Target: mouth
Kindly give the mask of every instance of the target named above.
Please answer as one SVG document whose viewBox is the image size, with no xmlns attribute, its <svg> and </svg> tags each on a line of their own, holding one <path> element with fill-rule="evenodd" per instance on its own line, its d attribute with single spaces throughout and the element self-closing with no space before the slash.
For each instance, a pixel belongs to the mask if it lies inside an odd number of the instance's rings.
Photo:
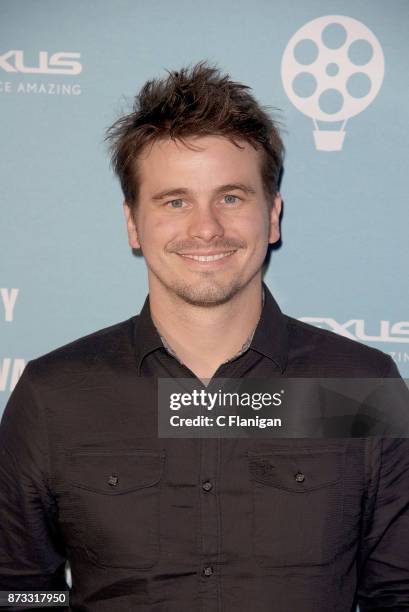
<svg viewBox="0 0 409 612">
<path fill-rule="evenodd" d="M 221 265 L 222 260 L 225 260 L 233 255 L 237 250 L 231 250 L 225 252 L 202 254 L 196 254 L 176 253 L 180 256 L 193 262 L 195 262 L 203 266 L 215 265 Z"/>
</svg>

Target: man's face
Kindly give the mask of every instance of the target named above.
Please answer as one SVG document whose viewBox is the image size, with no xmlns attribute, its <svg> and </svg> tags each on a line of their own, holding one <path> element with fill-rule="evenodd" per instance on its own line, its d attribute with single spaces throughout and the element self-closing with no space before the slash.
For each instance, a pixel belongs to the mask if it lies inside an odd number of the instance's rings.
<svg viewBox="0 0 409 612">
<path fill-rule="evenodd" d="M 200 306 L 214 306 L 226 302 L 252 282 L 257 284 L 261 279 L 261 269 L 269 243 L 279 240 L 279 216 L 282 203 L 278 194 L 273 202 L 268 202 L 262 185 L 260 153 L 244 141 L 238 143 L 244 148 L 239 148 L 222 136 L 207 136 L 187 139 L 189 148 L 181 142 L 169 140 L 157 141 L 142 154 L 138 161 L 140 184 L 138 203 L 132 217 L 128 204 L 124 204 L 130 247 L 141 248 L 147 264 L 150 291 L 168 292 L 190 304 Z"/>
</svg>

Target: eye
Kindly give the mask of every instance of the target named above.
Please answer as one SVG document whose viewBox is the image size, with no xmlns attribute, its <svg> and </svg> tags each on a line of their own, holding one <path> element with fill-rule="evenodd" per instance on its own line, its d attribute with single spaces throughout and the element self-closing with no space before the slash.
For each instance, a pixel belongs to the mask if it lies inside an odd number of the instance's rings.
<svg viewBox="0 0 409 612">
<path fill-rule="evenodd" d="M 183 207 L 184 201 L 181 199 L 177 199 L 173 200 L 166 202 L 166 206 L 167 206 L 174 209 L 179 209 Z"/>
<path fill-rule="evenodd" d="M 236 204 L 239 200 L 241 198 L 237 198 L 239 197 L 232 195 L 228 194 L 224 196 L 224 202 L 228 204 Z"/>
</svg>

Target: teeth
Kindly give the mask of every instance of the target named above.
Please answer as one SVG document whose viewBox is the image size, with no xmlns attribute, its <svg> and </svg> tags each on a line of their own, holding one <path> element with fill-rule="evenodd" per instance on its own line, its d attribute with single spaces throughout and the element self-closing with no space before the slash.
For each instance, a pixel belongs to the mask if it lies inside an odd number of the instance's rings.
<svg viewBox="0 0 409 612">
<path fill-rule="evenodd" d="M 230 252 L 213 255 L 206 256 L 192 255 L 182 255 L 185 257 L 196 260 L 196 261 L 205 262 L 215 261 L 225 257 L 229 255 L 235 251 L 230 251 Z"/>
</svg>

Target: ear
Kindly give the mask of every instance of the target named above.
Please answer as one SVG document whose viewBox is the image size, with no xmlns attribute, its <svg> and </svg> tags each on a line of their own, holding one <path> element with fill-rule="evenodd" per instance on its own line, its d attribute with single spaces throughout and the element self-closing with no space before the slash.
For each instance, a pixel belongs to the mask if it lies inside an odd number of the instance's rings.
<svg viewBox="0 0 409 612">
<path fill-rule="evenodd" d="M 136 227 L 135 220 L 131 208 L 125 200 L 123 204 L 124 213 L 126 221 L 128 237 L 128 242 L 130 247 L 134 249 L 140 249 L 141 247 L 138 239 L 138 235 Z"/>
<path fill-rule="evenodd" d="M 269 243 L 273 244 L 280 239 L 280 216 L 282 205 L 282 200 L 280 194 L 277 192 L 276 196 L 274 197 L 274 201 L 270 211 L 270 226 Z"/>
</svg>

